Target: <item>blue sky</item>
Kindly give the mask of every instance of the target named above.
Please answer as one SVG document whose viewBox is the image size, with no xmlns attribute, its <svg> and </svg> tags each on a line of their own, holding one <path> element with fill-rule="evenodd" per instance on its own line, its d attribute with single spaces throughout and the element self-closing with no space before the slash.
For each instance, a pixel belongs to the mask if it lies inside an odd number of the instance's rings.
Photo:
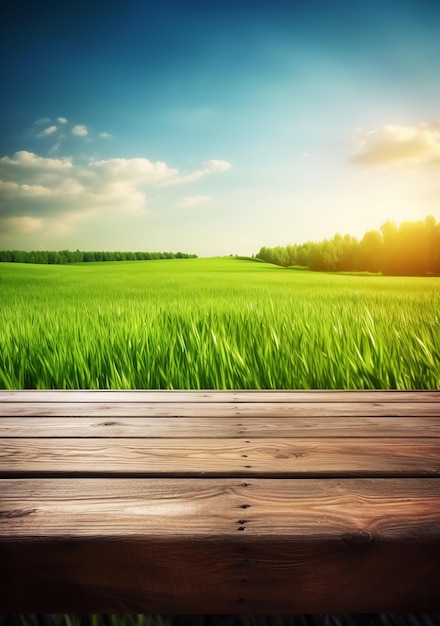
<svg viewBox="0 0 440 626">
<path fill-rule="evenodd" d="M 4 19 L 0 28 L 0 67 L 4 89 L 0 103 L 0 248 L 183 250 L 201 255 L 256 253 L 262 245 L 282 245 L 333 236 L 337 232 L 360 235 L 389 219 L 397 221 L 423 219 L 428 213 L 440 220 L 440 4 L 424 0 L 320 1 L 301 3 L 282 1 L 165 1 L 27 2 L 4 2 Z"/>
</svg>

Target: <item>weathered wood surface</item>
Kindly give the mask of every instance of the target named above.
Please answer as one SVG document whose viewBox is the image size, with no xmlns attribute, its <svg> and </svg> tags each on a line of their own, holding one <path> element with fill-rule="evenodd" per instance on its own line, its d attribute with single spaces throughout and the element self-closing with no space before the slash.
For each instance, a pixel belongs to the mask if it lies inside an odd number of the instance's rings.
<svg viewBox="0 0 440 626">
<path fill-rule="evenodd" d="M 197 392 L 32 391 L 0 393 L 0 608 L 4 612 L 290 613 L 435 611 L 440 607 L 440 392 Z"/>
<path fill-rule="evenodd" d="M 4 439 L 0 451 L 0 476 L 14 475 L 45 474 L 87 476 L 100 475 L 179 476 L 253 476 L 272 477 L 331 476 L 335 477 L 440 476 L 440 442 L 434 439 L 355 439 L 259 439 L 254 441 L 247 439 L 129 439 L 21 439 Z"/>
<path fill-rule="evenodd" d="M 429 417 L 400 418 L 396 417 L 365 417 L 361 420 L 357 417 L 345 417 L 341 416 L 336 419 L 327 419 L 323 416 L 312 418 L 284 417 L 271 418 L 247 417 L 238 419 L 225 417 L 175 418 L 158 417 L 140 418 L 71 417 L 67 420 L 63 417 L 0 417 L 0 437 L 5 438 L 79 437 L 92 438 L 201 438 L 205 439 L 226 438 L 305 438 L 316 437 L 335 438 L 354 437 L 361 438 L 384 437 L 401 438 L 440 437 L 440 419 Z"/>
<path fill-rule="evenodd" d="M 146 403 L 151 402 L 226 402 L 230 403 L 241 402 L 327 402 L 374 402 L 378 401 L 395 402 L 440 402 L 440 391 L 435 390 L 415 391 L 390 391 L 352 390 L 343 391 L 333 390 L 293 391 L 257 390 L 247 391 L 230 391 L 226 390 L 210 391 L 170 390 L 125 391 L 107 390 L 27 390 L 23 391 L 0 391 L 0 402 L 97 402 L 125 403 L 138 402 Z"/>
<path fill-rule="evenodd" d="M 439 404 L 431 402 L 380 402 L 375 402 L 269 402 L 233 403 L 227 402 L 151 402 L 137 403 L 129 402 L 119 403 L 55 402 L 27 402 L 3 403 L 0 407 L 0 414 L 4 416 L 63 416 L 68 417 L 89 416 L 112 417 L 224 417 L 306 417 L 373 416 L 440 416 Z"/>
<path fill-rule="evenodd" d="M 436 605 L 438 585 L 440 481 L 400 480 L 252 480 L 246 483 L 239 480 L 113 480 L 90 480 L 3 481 L 3 519 L 12 538 L 2 546 L 4 566 L 0 575 L 1 591 L 9 597 L 10 610 L 23 610 L 23 588 L 36 611 L 51 606 L 54 611 L 75 610 L 80 602 L 81 610 L 142 611 L 151 606 L 159 612 L 268 612 L 353 611 L 414 610 Z"/>
</svg>

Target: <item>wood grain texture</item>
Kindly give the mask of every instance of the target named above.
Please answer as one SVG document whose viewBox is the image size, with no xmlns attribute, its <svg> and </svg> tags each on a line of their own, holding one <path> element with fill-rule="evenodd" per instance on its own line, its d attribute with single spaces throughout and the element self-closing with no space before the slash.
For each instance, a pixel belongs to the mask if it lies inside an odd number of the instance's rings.
<svg viewBox="0 0 440 626">
<path fill-rule="evenodd" d="M 440 446 L 436 440 L 420 438 L 413 441 L 406 439 L 318 439 L 244 439 L 240 440 L 222 439 L 209 440 L 201 439 L 41 439 L 10 439 L 3 440 L 0 450 L 0 476 L 37 474 L 72 475 L 106 475 L 175 476 L 276 476 L 280 477 L 323 476 L 440 476 Z"/>
<path fill-rule="evenodd" d="M 7 611 L 68 612 L 80 606 L 84 612 L 109 612 L 294 613 L 431 610 L 437 609 L 440 586 L 438 571 L 440 520 L 440 480 L 360 480 L 251 480 L 246 483 L 235 480 L 123 480 L 33 481 L 1 481 L 0 556 L 5 567 L 0 568 L 0 603 Z"/>
<path fill-rule="evenodd" d="M 72 537 L 59 541 L 48 538 L 43 544 L 30 540 L 6 543 L 2 548 L 2 569 L 0 573 L 0 603 L 5 612 L 54 613 L 163 613 L 167 614 L 312 613 L 397 613 L 438 611 L 440 590 L 438 576 L 439 544 L 428 542 L 412 542 L 399 546 L 392 542 L 376 543 L 369 550 L 364 543 L 342 543 L 325 540 L 279 539 L 275 537 L 269 542 L 242 540 L 227 542 L 220 536 L 198 541 L 183 538 L 178 535 L 168 541 L 118 538 L 91 540 Z"/>
<path fill-rule="evenodd" d="M 177 534 L 191 538 L 210 537 L 216 533 L 225 535 L 228 540 L 238 535 L 242 538 L 250 534 L 265 538 L 295 536 L 313 540 L 317 537 L 344 536 L 350 531 L 365 534 L 365 543 L 371 542 L 373 538 L 390 541 L 435 539 L 440 531 L 440 478 L 424 479 L 395 478 L 387 479 L 264 479 L 257 477 L 247 480 L 232 478 L 202 480 L 195 478 L 156 478 L 22 479 L 0 479 L 0 524 L 2 541 L 15 537 L 42 538 L 49 537 L 65 538 L 74 534 L 79 537 L 156 537 L 166 539 Z M 367 537 L 367 529 L 374 537 Z"/>
<path fill-rule="evenodd" d="M 4 612 L 62 613 L 274 613 L 403 612 L 440 610 L 440 391 L 348 391 L 2 391 L 0 395 L 0 605 Z"/>
<path fill-rule="evenodd" d="M 0 390 L 0 402 L 65 402 L 114 403 L 139 402 L 143 403 L 156 402 L 218 402 L 318 402 L 420 402 L 440 402 L 440 391 L 426 390 L 415 391 L 395 390 L 290 390 L 285 391 L 271 390 L 241 390 L 233 391 L 223 390 L 209 391 L 201 390 L 197 391 L 185 390 L 144 390 L 140 391 L 130 390 L 126 391 L 112 390 L 20 390 L 16 391 Z"/>
<path fill-rule="evenodd" d="M 232 418 L 205 417 L 169 418 L 128 418 L 58 417 L 0 417 L 0 438 L 18 437 L 37 438 L 57 437 L 114 438 L 241 438 L 245 437 L 262 438 L 358 437 L 367 438 L 389 437 L 398 438 L 440 437 L 440 419 L 429 417 L 334 417 L 301 418 L 292 417 L 262 418 L 258 417 Z"/>
<path fill-rule="evenodd" d="M 217 403 L 188 402 L 176 403 L 157 402 L 143 403 L 126 403 L 46 402 L 5 402 L 0 405 L 0 416 L 10 417 L 15 416 L 61 416 L 140 417 L 210 417 L 261 417 L 270 418 L 274 417 L 361 416 L 427 416 L 440 417 L 440 403 L 434 402 L 330 402 L 289 402 Z"/>
</svg>

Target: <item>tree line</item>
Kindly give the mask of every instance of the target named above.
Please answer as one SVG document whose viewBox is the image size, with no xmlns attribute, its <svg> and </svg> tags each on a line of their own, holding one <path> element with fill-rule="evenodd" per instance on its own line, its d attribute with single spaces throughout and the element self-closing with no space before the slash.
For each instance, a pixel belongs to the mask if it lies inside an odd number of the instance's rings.
<svg viewBox="0 0 440 626">
<path fill-rule="evenodd" d="M 440 276 L 440 225 L 433 216 L 428 216 L 424 220 L 413 222 L 406 221 L 397 226 L 395 222 L 388 220 L 379 229 L 366 232 L 361 241 L 350 235 L 336 234 L 333 238 L 317 242 L 309 241 L 305 243 L 270 248 L 262 247 L 256 257 L 264 261 L 285 267 L 300 266 L 317 271 L 362 271 L 392 275 L 426 276 L 431 275 Z"/>
<path fill-rule="evenodd" d="M 180 252 L 141 252 L 99 251 L 82 251 L 78 250 L 74 251 L 67 250 L 55 251 L 47 251 L 41 250 L 33 251 L 11 250 L 0 250 L 0 262 L 34 263 L 35 264 L 63 264 L 89 262 L 116 261 L 130 261 L 147 260 L 170 259 L 197 258 L 196 254 L 188 254 Z"/>
</svg>

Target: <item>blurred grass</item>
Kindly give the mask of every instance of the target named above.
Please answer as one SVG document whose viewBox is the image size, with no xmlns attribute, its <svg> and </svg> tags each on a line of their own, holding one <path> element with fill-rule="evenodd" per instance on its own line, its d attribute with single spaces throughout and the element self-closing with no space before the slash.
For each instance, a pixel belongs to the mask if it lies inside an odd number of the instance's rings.
<svg viewBox="0 0 440 626">
<path fill-rule="evenodd" d="M 43 615 L 29 614 L 0 615 L 0 626 L 436 626 L 440 625 L 440 613 L 430 613 L 428 614 L 379 614 L 325 615 L 176 615 L 109 615 L 47 614 Z"/>
</svg>

